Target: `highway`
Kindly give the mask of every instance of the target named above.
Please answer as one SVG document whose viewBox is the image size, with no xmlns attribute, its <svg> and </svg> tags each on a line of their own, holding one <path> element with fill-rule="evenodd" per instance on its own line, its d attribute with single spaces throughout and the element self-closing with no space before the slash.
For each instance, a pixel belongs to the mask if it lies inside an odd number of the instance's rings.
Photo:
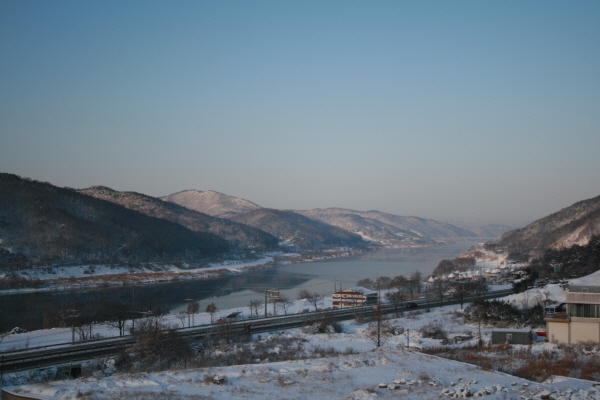
<svg viewBox="0 0 600 400">
<path fill-rule="evenodd" d="M 108 338 L 17 350 L 3 352 L 0 357 L 0 373 L 46 368 L 54 366 L 76 363 L 97 357 L 115 355 L 127 350 L 135 343 L 135 336 L 129 336 Z M 359 316 L 366 318 L 373 316 L 376 311 L 373 305 L 341 309 L 331 309 L 297 314 L 274 316 L 262 318 L 238 320 L 224 323 L 201 325 L 177 329 L 180 335 L 191 341 L 197 341 L 210 335 L 221 336 L 236 333 L 252 334 L 283 330 L 302 326 L 313 321 L 340 321 L 353 319 Z M 430 297 L 412 300 L 419 306 L 415 310 L 435 307 L 439 307 L 439 299 Z M 514 293 L 511 289 L 488 291 L 480 297 L 487 299 L 506 296 Z M 395 306 L 386 303 L 378 306 L 382 313 L 386 314 L 395 313 Z M 458 300 L 444 300 L 443 305 L 459 304 Z M 475 298 L 471 296 L 465 299 L 466 304 Z"/>
</svg>

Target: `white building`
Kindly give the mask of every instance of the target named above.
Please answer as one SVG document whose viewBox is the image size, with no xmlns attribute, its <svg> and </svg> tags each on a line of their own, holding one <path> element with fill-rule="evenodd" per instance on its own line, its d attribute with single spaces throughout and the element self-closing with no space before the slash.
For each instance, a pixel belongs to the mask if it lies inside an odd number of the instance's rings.
<svg viewBox="0 0 600 400">
<path fill-rule="evenodd" d="M 568 289 L 566 300 L 566 305 L 557 312 L 551 308 L 559 309 L 556 305 L 545 308 L 545 318 L 547 330 L 547 339 L 551 342 L 569 344 L 574 344 L 588 342 L 600 343 L 600 286 L 571 285 Z"/>
<path fill-rule="evenodd" d="M 354 307 L 369 304 L 376 304 L 378 300 L 378 296 L 377 292 L 363 287 L 355 287 L 347 289 L 332 293 L 332 308 L 341 308 Z"/>
</svg>

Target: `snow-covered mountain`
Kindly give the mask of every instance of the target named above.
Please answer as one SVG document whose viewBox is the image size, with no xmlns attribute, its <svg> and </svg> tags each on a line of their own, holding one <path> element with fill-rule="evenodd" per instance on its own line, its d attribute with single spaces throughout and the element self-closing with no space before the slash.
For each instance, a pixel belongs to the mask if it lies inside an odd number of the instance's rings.
<svg viewBox="0 0 600 400">
<path fill-rule="evenodd" d="M 568 248 L 575 244 L 584 245 L 588 243 L 593 235 L 600 235 L 600 195 L 591 199 L 581 201 L 574 204 L 548 216 L 535 221 L 523 228 L 511 231 L 503 235 L 499 244 L 515 250 L 520 249 L 521 251 L 539 249 L 537 250 Z"/>
<path fill-rule="evenodd" d="M 202 213 L 221 218 L 228 218 L 232 216 L 249 212 L 261 208 L 261 207 L 250 201 L 213 191 L 184 190 L 167 196 L 161 197 L 161 200 L 165 200 Z"/>
<path fill-rule="evenodd" d="M 360 246 L 365 244 L 360 236 L 339 227 L 306 217 L 292 211 L 275 210 L 263 208 L 230 217 L 232 221 L 248 225 L 252 227 L 257 228 L 269 233 L 285 242 L 304 248 L 316 248 L 324 246 Z"/>
<path fill-rule="evenodd" d="M 261 230 L 225 219 L 219 218 L 173 203 L 135 192 L 119 192 L 103 186 L 97 186 L 79 190 L 80 193 L 117 204 L 153 217 L 164 219 L 177 223 L 195 232 L 204 232 L 213 234 L 226 240 L 236 248 L 267 249 L 273 249 L 277 247 L 278 241 L 275 237 Z"/>
<path fill-rule="evenodd" d="M 478 235 L 470 231 L 448 224 L 432 220 L 409 216 L 399 216 L 378 211 L 361 211 L 339 208 L 329 208 L 325 209 L 316 209 L 296 212 L 310 218 L 330 224 L 360 235 L 367 240 L 379 242 L 391 246 L 422 245 L 435 243 L 434 238 L 474 237 Z"/>
</svg>

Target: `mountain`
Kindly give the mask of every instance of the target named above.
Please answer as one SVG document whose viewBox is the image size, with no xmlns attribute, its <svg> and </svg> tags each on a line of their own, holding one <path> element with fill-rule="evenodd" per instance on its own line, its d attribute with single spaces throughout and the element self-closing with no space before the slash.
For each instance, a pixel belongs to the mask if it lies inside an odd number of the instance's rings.
<svg viewBox="0 0 600 400">
<path fill-rule="evenodd" d="M 462 226 L 462 228 L 466 229 L 472 232 L 478 236 L 476 237 L 487 238 L 499 238 L 503 234 L 513 229 L 514 228 L 505 225 L 495 224 L 489 224 L 481 226 Z"/>
<path fill-rule="evenodd" d="M 361 237 L 338 227 L 332 226 L 322 222 L 311 219 L 291 211 L 283 211 L 271 209 L 261 208 L 242 214 L 240 214 L 230 217 L 231 220 L 257 228 L 269 233 L 277 237 L 281 240 L 286 241 L 302 248 L 312 248 L 326 246 L 359 246 L 364 244 Z"/>
<path fill-rule="evenodd" d="M 225 219 L 215 217 L 184 207 L 180 205 L 135 192 L 119 192 L 103 186 L 90 187 L 92 188 L 78 190 L 80 193 L 100 199 L 112 202 L 153 217 L 164 219 L 181 225 L 195 232 L 203 232 L 213 234 L 227 240 L 235 248 L 264 250 L 278 248 L 278 242 L 277 238 L 261 230 Z"/>
<path fill-rule="evenodd" d="M 533 222 L 526 227 L 508 232 L 502 236 L 498 244 L 506 247 L 512 252 L 518 252 L 536 250 L 568 248 L 575 244 L 584 245 L 588 243 L 593 235 L 600 235 L 600 195 L 591 199 L 578 202 L 553 214 Z"/>
<path fill-rule="evenodd" d="M 229 243 L 212 233 L 194 232 L 178 224 L 162 219 L 151 217 L 115 204 L 79 193 L 73 189 L 56 187 L 48 183 L 24 179 L 12 174 L 0 173 L 0 248 L 4 249 L 2 260 L 12 260 L 5 253 L 17 254 L 31 261 L 44 263 L 55 262 L 77 262 L 99 260 L 103 262 L 132 262 L 200 258 L 220 254 L 229 250 Z"/>
<path fill-rule="evenodd" d="M 415 217 L 402 217 L 378 211 L 360 211 L 338 208 L 329 208 L 295 212 L 305 216 L 355 233 L 367 240 L 381 243 L 385 245 L 396 246 L 436 244 L 435 238 L 476 237 L 473 232 L 448 224 L 432 220 Z"/>
<path fill-rule="evenodd" d="M 160 199 L 174 203 L 192 210 L 213 216 L 223 218 L 228 218 L 239 214 L 243 214 L 255 210 L 260 209 L 261 207 L 249 201 L 217 192 L 211 191 L 186 190 L 177 193 L 162 197 Z"/>
</svg>

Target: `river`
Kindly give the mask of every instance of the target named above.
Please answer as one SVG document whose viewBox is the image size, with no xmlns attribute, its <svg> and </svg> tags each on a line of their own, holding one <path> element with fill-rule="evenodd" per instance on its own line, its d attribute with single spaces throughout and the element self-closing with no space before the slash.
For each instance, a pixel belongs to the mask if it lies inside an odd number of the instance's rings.
<svg viewBox="0 0 600 400">
<path fill-rule="evenodd" d="M 250 300 L 264 300 L 264 290 L 268 288 L 278 288 L 284 296 L 294 300 L 300 290 L 304 289 L 324 295 L 330 295 L 335 289 L 334 283 L 345 288 L 355 286 L 358 280 L 364 278 L 374 279 L 379 276 L 409 275 L 412 271 L 419 271 L 425 276 L 431 273 L 442 259 L 452 259 L 469 249 L 475 242 L 459 242 L 429 247 L 376 250 L 352 256 L 314 262 L 296 264 L 207 280 L 171 282 L 142 286 L 123 285 L 123 286 L 92 289 L 82 291 L 26 293 L 0 296 L 1 323 L 4 330 L 17 326 L 31 330 L 42 328 L 44 321 L 44 313 L 56 309 L 82 310 L 94 304 L 99 304 L 107 300 L 124 302 L 139 310 L 154 310 L 158 308 L 175 312 L 184 309 L 187 305 L 186 299 L 196 299 L 200 301 L 200 309 L 204 310 L 209 303 L 214 302 L 219 309 L 224 309 L 248 306 Z"/>
</svg>

